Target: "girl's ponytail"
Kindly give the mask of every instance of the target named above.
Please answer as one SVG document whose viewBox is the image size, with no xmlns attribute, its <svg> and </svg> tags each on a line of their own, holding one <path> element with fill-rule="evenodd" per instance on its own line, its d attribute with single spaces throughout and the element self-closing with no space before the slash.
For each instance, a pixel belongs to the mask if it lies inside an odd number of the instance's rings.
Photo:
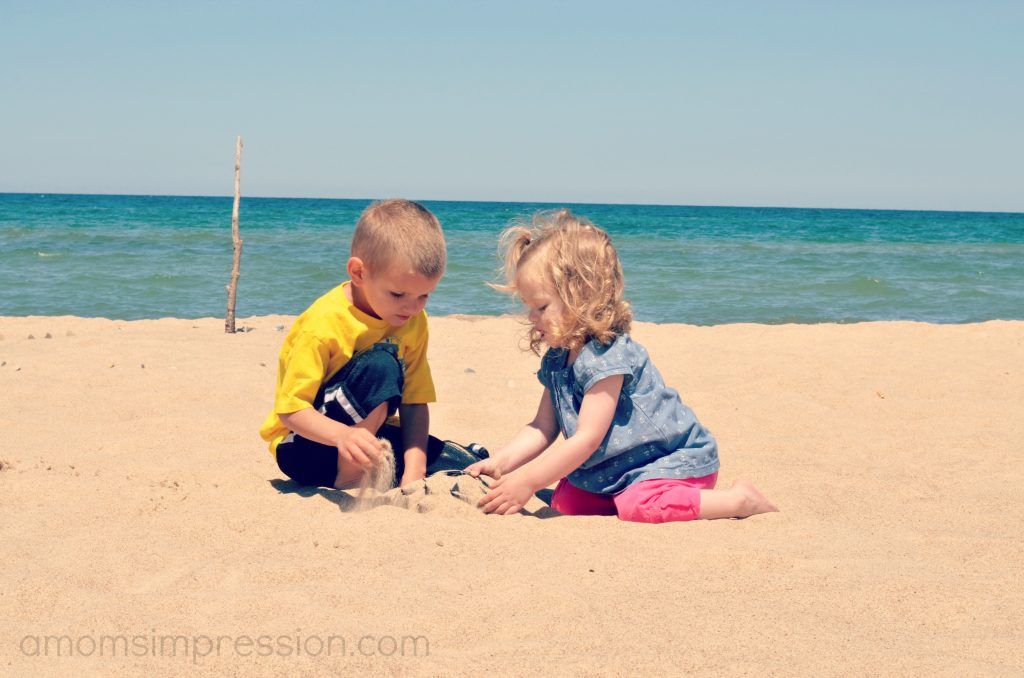
<svg viewBox="0 0 1024 678">
<path fill-rule="evenodd" d="M 490 283 L 491 287 L 502 292 L 515 293 L 514 283 L 519 263 L 526 251 L 534 240 L 534 234 L 530 228 L 521 224 L 508 227 L 501 235 L 499 239 L 499 255 L 503 262 L 502 271 L 504 282 Z"/>
</svg>

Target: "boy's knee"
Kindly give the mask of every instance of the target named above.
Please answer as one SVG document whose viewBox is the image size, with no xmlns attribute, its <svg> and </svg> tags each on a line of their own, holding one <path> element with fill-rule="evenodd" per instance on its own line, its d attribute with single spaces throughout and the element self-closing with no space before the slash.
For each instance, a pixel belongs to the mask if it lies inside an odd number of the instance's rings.
<svg viewBox="0 0 1024 678">
<path fill-rule="evenodd" d="M 354 363 L 349 376 L 350 380 L 372 379 L 376 382 L 395 383 L 401 386 L 403 379 L 403 371 L 397 357 L 390 352 L 381 348 L 375 348 L 367 351 L 352 359 Z"/>
<path fill-rule="evenodd" d="M 358 423 L 372 414 L 377 408 L 386 403 L 386 414 L 393 412 L 400 402 L 404 384 L 403 370 L 398 358 L 388 348 L 381 347 L 371 349 L 352 358 L 347 366 L 326 384 L 322 397 L 323 407 L 321 411 L 328 417 L 350 424 Z"/>
<path fill-rule="evenodd" d="M 389 351 L 382 348 L 372 348 L 356 357 L 356 364 L 354 370 L 364 372 L 372 372 L 376 374 L 390 375 L 396 377 L 401 375 L 401 366 L 398 362 L 398 357 Z"/>
</svg>

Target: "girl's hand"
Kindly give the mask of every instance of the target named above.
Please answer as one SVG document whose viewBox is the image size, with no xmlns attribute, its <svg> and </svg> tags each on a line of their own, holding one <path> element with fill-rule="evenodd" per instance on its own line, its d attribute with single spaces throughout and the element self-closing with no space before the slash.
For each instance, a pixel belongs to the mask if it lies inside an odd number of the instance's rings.
<svg viewBox="0 0 1024 678">
<path fill-rule="evenodd" d="M 535 490 L 532 483 L 523 473 L 514 473 L 497 480 L 490 485 L 490 491 L 478 501 L 478 506 L 486 513 L 495 513 L 499 515 L 504 515 L 519 512 L 534 494 Z"/>
<path fill-rule="evenodd" d="M 475 478 L 483 474 L 495 479 L 501 478 L 502 473 L 499 465 L 494 456 L 471 464 L 465 468 L 465 472 Z"/>
</svg>

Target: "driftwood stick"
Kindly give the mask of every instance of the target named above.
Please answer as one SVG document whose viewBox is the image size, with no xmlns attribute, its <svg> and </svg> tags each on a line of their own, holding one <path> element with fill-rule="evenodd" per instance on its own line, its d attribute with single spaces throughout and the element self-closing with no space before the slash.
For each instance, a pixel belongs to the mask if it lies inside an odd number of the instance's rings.
<svg viewBox="0 0 1024 678">
<path fill-rule="evenodd" d="M 233 263 L 230 282 L 227 287 L 228 295 L 225 329 L 226 333 L 235 333 L 235 311 L 237 286 L 243 242 L 239 235 L 238 223 L 240 192 L 240 172 L 242 144 L 241 136 L 237 136 L 236 141 L 235 175 L 234 182 L 234 198 L 232 216 Z"/>
</svg>

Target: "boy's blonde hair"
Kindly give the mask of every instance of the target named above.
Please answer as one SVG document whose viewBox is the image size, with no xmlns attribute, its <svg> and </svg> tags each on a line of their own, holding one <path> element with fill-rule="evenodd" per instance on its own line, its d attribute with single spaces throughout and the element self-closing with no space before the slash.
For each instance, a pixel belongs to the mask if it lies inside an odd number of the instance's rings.
<svg viewBox="0 0 1024 678">
<path fill-rule="evenodd" d="M 506 283 L 494 285 L 497 290 L 516 294 L 516 274 L 527 265 L 538 264 L 542 282 L 550 285 L 569 312 L 564 327 L 557 328 L 558 340 L 571 350 L 578 350 L 592 338 L 605 345 L 630 329 L 633 316 L 628 302 L 623 299 L 624 279 L 619 258 L 608 234 L 585 218 L 575 216 L 566 208 L 535 213 L 530 222 L 515 223 L 504 231 L 500 239 Z M 537 330 L 531 329 L 529 337 L 530 349 L 538 355 L 542 340 Z"/>
<path fill-rule="evenodd" d="M 402 259 L 410 264 L 419 274 L 431 279 L 443 275 L 446 264 L 446 247 L 443 232 L 437 218 L 428 210 L 416 202 L 400 199 L 390 199 L 375 202 L 365 209 L 358 220 L 351 242 L 351 256 L 360 258 L 373 273 L 383 272 L 393 260 Z"/>
</svg>

